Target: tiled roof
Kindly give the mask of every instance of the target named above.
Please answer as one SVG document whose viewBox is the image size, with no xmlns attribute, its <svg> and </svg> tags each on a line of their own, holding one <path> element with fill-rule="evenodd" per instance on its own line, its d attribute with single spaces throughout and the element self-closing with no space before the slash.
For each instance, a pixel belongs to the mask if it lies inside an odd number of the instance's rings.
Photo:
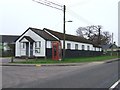
<svg viewBox="0 0 120 90">
<path fill-rule="evenodd" d="M 79 42 L 84 43 L 88 43 L 91 44 L 93 43 L 89 40 L 82 37 L 72 35 L 66 34 L 65 34 L 65 40 Z M 48 29 L 45 28 L 43 29 L 49 32 L 61 40 L 63 40 L 64 38 L 64 34 L 59 32 L 58 32 Z"/>
<path fill-rule="evenodd" d="M 58 40 L 43 30 L 35 28 L 31 28 L 30 26 L 29 30 L 30 29 L 37 34 L 46 40 L 55 41 L 56 41 Z"/>
<path fill-rule="evenodd" d="M 25 38 L 30 42 L 35 42 L 33 39 L 28 36 L 24 36 L 23 38 L 18 41 L 20 41 L 24 38 Z"/>
<path fill-rule="evenodd" d="M 117 48 L 117 45 L 113 44 L 109 43 L 111 44 L 105 44 L 101 46 L 103 49 L 109 49 L 113 47 L 113 48 Z"/>
<path fill-rule="evenodd" d="M 30 27 L 22 34 L 21 37 L 23 34 L 26 33 L 29 29 L 31 30 L 37 34 L 41 37 L 44 38 L 45 40 L 48 40 L 48 41 L 58 41 L 58 38 L 59 40 L 64 40 L 64 34 L 60 32 L 55 31 L 45 28 L 43 30 L 35 28 Z M 94 45 L 92 42 L 93 42 L 87 39 L 83 38 L 83 37 L 75 36 L 75 35 L 69 35 L 69 34 L 65 34 L 65 40 L 69 41 L 80 42 L 80 43 L 88 43 L 88 44 L 93 44 Z M 54 37 L 54 36 L 56 36 Z M 55 38 L 56 37 L 56 38 Z"/>
</svg>

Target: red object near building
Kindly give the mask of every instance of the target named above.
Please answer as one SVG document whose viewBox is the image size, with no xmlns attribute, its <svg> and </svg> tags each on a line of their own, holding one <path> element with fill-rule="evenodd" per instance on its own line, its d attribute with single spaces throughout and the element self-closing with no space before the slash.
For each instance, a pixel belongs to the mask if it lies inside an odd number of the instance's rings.
<svg viewBox="0 0 120 90">
<path fill-rule="evenodd" d="M 55 60 L 61 60 L 62 56 L 61 43 L 58 41 L 53 41 L 52 44 L 52 59 Z"/>
</svg>

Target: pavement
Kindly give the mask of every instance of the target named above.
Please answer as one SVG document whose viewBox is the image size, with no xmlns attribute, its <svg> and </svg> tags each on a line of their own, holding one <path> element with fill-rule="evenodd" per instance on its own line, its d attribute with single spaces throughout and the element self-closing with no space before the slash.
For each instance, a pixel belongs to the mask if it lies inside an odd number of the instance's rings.
<svg viewBox="0 0 120 90">
<path fill-rule="evenodd" d="M 2 63 L 0 63 L 0 66 L 35 66 L 39 67 L 44 66 L 78 66 L 86 64 L 95 63 L 103 64 L 104 63 L 109 63 L 120 60 L 120 58 L 117 58 L 103 61 L 87 62 L 77 63 L 61 63 L 47 64 L 20 64 L 14 63 L 10 63 L 10 58 L 8 59 L 2 58 L 6 60 L 2 60 Z M 19 58 L 18 60 L 20 60 Z M 17 61 L 16 59 L 15 61 Z M 4 61 L 4 62 L 3 63 L 3 61 Z"/>
</svg>

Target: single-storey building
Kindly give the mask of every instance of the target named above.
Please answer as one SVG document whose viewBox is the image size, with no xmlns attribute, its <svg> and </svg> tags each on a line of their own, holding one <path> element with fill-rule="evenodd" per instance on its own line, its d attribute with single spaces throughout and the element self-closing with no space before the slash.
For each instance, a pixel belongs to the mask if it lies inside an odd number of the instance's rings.
<svg viewBox="0 0 120 90">
<path fill-rule="evenodd" d="M 109 43 L 111 44 L 105 44 L 101 46 L 104 52 L 113 51 L 111 50 L 116 51 L 118 50 L 118 46 L 114 43 L 115 44 Z"/>
<path fill-rule="evenodd" d="M 0 35 L 0 40 L 1 38 L 0 43 L 0 51 L 2 51 L 1 55 L 2 53 L 2 56 L 7 56 L 5 57 L 11 56 L 15 56 L 15 40 L 20 36 L 18 35 Z"/>
<path fill-rule="evenodd" d="M 113 43 L 101 45 L 102 49 L 104 54 L 111 54 L 113 51 L 114 55 L 115 53 L 116 55 L 119 50 L 119 47 L 117 46 L 115 42 L 112 44 Z"/>
<path fill-rule="evenodd" d="M 18 57 L 52 57 L 52 47 L 53 49 L 52 42 L 58 41 L 59 43 L 60 41 L 61 49 L 62 51 L 63 47 L 63 43 L 64 37 L 63 39 L 64 34 L 59 32 L 54 31 L 49 29 L 44 28 L 43 30 L 35 28 L 29 27 L 16 41 L 16 52 L 15 56 Z M 95 46 L 94 45 L 92 42 L 82 37 L 80 37 L 72 35 L 66 34 L 65 37 L 65 45 L 66 53 L 66 57 L 71 57 L 82 56 L 86 55 L 87 56 L 85 53 L 85 52 L 89 54 L 87 55 L 100 55 L 102 50 L 101 47 Z"/>
</svg>

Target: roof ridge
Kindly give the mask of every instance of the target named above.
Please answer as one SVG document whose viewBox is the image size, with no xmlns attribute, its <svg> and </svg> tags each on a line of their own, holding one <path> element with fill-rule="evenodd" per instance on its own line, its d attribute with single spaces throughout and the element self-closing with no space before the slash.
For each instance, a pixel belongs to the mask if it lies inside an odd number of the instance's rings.
<svg viewBox="0 0 120 90">
<path fill-rule="evenodd" d="M 45 31 L 43 30 L 45 29 L 41 30 L 43 29 L 33 28 L 29 27 L 29 29 L 30 29 L 37 34 L 43 38 L 47 40 L 51 40 L 52 41 L 56 40 L 53 36 L 49 34 Z"/>
<path fill-rule="evenodd" d="M 69 34 L 64 34 L 66 35 L 77 37 L 79 37 L 87 40 L 89 40 L 85 38 L 80 36 Z M 56 31 L 49 29 L 45 28 L 42 30 L 49 30 L 54 32 L 57 33 L 63 34 L 64 33 Z"/>
<path fill-rule="evenodd" d="M 58 33 L 62 34 L 64 33 L 56 31 L 49 29 L 45 28 L 42 30 L 46 29 L 44 30 L 48 30 Z M 77 37 L 83 38 L 86 39 L 86 38 L 75 35 L 69 34 L 64 34 L 66 35 Z"/>
<path fill-rule="evenodd" d="M 52 31 L 63 34 L 64 33 L 53 30 L 47 28 L 43 28 L 43 30 L 48 30 Z"/>
<path fill-rule="evenodd" d="M 33 29 L 42 31 L 42 29 L 35 28 L 31 27 L 29 27 L 29 29 Z"/>
</svg>

